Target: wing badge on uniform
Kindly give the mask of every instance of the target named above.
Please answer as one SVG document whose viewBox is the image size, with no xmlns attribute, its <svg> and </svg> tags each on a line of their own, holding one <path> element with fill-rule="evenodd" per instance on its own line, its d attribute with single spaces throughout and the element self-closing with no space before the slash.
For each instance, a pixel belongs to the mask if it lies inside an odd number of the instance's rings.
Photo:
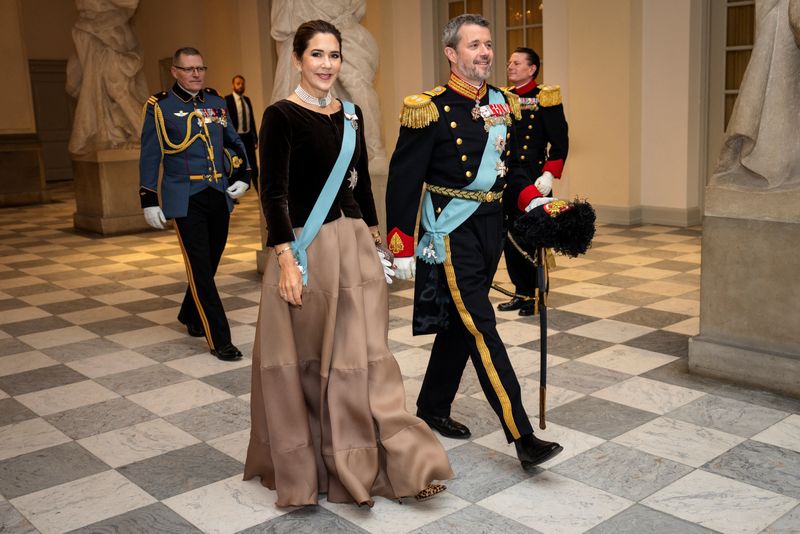
<svg viewBox="0 0 800 534">
<path fill-rule="evenodd" d="M 185 111 L 182 110 L 174 113 L 172 113 L 176 116 L 182 118 L 189 114 Z"/>
</svg>

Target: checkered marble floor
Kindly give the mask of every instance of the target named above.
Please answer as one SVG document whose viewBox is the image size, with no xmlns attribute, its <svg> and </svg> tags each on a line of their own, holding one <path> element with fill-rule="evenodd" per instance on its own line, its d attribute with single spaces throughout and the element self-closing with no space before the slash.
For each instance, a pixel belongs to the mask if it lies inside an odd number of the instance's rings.
<svg viewBox="0 0 800 534">
<path fill-rule="evenodd" d="M 254 481 L 241 481 L 249 422 L 250 357 L 259 297 L 254 251 L 260 249 L 257 197 L 248 194 L 234 214 L 228 247 L 217 278 L 236 343 L 248 357 L 236 363 L 221 362 L 207 354 L 205 341 L 187 336 L 175 317 L 185 288 L 184 266 L 172 231 L 102 238 L 73 230 L 74 196 L 63 186 L 54 190 L 54 204 L 0 209 L 0 532 L 413 532 L 504 533 L 531 532 L 687 532 L 786 533 L 800 530 L 800 401 L 687 374 L 687 340 L 699 330 L 700 228 L 600 226 L 591 252 L 575 260 L 560 259 L 552 278 L 549 319 L 548 422 L 540 437 L 561 441 L 566 450 L 534 473 L 523 473 L 481 391 L 470 365 L 452 412 L 474 431 L 471 441 L 443 440 L 456 474 L 446 493 L 426 502 L 378 500 L 372 510 L 322 501 L 318 507 L 277 509 L 273 494 Z M 419 389 L 432 338 L 410 336 L 412 286 L 398 282 L 391 287 L 390 341 L 404 375 L 410 409 Z M 501 312 L 497 323 L 522 383 L 529 415 L 537 415 L 539 320 Z M 502 268 L 497 281 L 508 281 Z"/>
</svg>

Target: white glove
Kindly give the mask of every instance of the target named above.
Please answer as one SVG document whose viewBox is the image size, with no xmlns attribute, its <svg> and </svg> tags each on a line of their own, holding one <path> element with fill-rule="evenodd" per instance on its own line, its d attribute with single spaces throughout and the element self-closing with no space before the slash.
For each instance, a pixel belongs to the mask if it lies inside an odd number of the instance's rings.
<svg viewBox="0 0 800 534">
<path fill-rule="evenodd" d="M 537 197 L 530 201 L 527 207 L 526 205 L 525 211 L 526 213 L 539 206 L 550 202 L 554 199 L 551 197 Z"/>
<path fill-rule="evenodd" d="M 156 229 L 162 230 L 166 229 L 166 221 L 165 217 L 161 208 L 157 206 L 147 207 L 143 209 L 144 218 L 148 225 Z"/>
<path fill-rule="evenodd" d="M 549 195 L 552 190 L 552 188 L 554 177 L 549 171 L 545 171 L 534 183 L 535 186 L 543 196 Z"/>
<path fill-rule="evenodd" d="M 396 278 L 403 280 L 408 280 L 413 279 L 415 275 L 416 259 L 413 257 L 407 257 L 395 258 L 394 263 Z"/>
<path fill-rule="evenodd" d="M 229 196 L 233 199 L 237 199 L 243 195 L 250 188 L 249 184 L 241 181 L 236 181 L 226 189 Z"/>
<path fill-rule="evenodd" d="M 395 275 L 395 271 L 391 269 L 392 264 L 386 257 L 385 253 L 381 249 L 376 249 L 380 262 L 383 267 L 384 274 L 387 284 L 392 284 L 392 279 L 391 277 Z"/>
</svg>

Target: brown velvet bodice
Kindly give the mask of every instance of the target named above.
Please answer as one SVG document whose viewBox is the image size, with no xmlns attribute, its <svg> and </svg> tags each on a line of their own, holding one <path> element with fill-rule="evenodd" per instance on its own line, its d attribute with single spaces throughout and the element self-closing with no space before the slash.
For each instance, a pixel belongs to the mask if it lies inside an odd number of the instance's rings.
<svg viewBox="0 0 800 534">
<path fill-rule="evenodd" d="M 295 240 L 293 228 L 304 226 L 339 154 L 343 136 L 344 118 L 343 109 L 330 115 L 312 111 L 290 101 L 282 100 L 270 106 L 264 112 L 259 133 L 259 147 L 262 170 L 260 178 L 261 203 L 267 220 L 268 232 L 267 246 L 271 246 Z M 354 154 L 337 195 L 325 219 L 325 224 L 342 216 L 353 218 L 363 218 L 368 226 L 377 226 L 377 216 L 371 186 L 361 110 L 356 106 L 358 125 Z M 350 179 L 352 170 L 357 171 L 357 181 L 354 188 Z"/>
</svg>

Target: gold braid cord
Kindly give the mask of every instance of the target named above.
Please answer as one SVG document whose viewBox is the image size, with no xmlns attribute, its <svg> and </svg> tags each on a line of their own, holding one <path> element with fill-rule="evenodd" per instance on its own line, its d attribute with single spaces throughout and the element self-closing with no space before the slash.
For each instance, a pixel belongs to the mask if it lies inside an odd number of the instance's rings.
<svg viewBox="0 0 800 534">
<path fill-rule="evenodd" d="M 189 113 L 186 117 L 186 134 L 181 142 L 176 144 L 172 142 L 168 135 L 162 111 L 159 105 L 155 102 L 154 107 L 154 112 L 156 124 L 156 130 L 162 149 L 162 154 L 174 154 L 179 153 L 187 149 L 192 143 L 198 139 L 202 140 L 206 146 L 209 160 L 212 162 L 213 175 L 217 174 L 214 158 L 214 153 L 213 148 L 210 142 L 210 135 L 203 115 L 196 110 Z M 191 120 L 196 117 L 199 119 L 203 131 L 191 136 Z"/>
</svg>

